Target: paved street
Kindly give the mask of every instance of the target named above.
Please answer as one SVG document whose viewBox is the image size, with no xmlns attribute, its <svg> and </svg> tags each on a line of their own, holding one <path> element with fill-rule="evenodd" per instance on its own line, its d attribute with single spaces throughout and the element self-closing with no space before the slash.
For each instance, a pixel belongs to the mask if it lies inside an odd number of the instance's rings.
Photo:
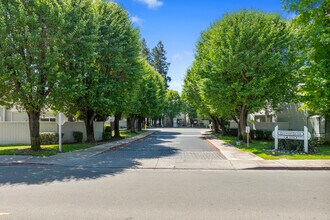
<svg viewBox="0 0 330 220">
<path fill-rule="evenodd" d="M 180 168 L 195 169 L 193 168 L 206 169 L 213 167 L 218 163 L 224 162 L 222 157 L 218 150 L 204 140 L 200 132 L 206 129 L 162 129 L 161 132 L 157 132 L 142 141 L 136 142 L 123 148 L 109 151 L 83 161 L 80 165 L 82 166 L 99 167 L 134 168 L 156 169 Z"/>
<path fill-rule="evenodd" d="M 118 149 L 109 151 L 90 157 L 74 160 L 63 165 L 17 164 L 0 166 L 0 219 L 119 219 L 330 219 L 330 171 L 294 171 L 238 170 L 214 169 L 217 164 L 232 162 L 223 159 L 222 155 L 200 135 L 201 129 L 160 129 L 162 130 L 142 140 Z"/>
</svg>

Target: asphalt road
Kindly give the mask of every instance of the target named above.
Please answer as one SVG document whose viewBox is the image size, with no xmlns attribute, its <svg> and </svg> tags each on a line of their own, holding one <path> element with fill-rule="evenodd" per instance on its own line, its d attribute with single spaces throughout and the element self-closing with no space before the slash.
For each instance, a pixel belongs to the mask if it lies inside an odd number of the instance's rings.
<svg viewBox="0 0 330 220">
<path fill-rule="evenodd" d="M 330 219 L 330 171 L 299 171 L 213 170 L 201 166 L 214 162 L 222 160 L 221 155 L 199 137 L 199 130 L 163 130 L 144 140 L 117 150 L 110 151 L 69 166 L 45 166 L 35 165 L 13 166 L 0 166 L 0 219 L 37 219 L 135 219 L 309 219 Z M 170 161 L 177 161 L 185 168 L 169 167 Z M 155 163 L 162 163 L 165 165 L 152 167 Z M 193 167 L 188 169 L 184 166 Z"/>
<path fill-rule="evenodd" d="M 205 131 L 205 129 L 189 129 L 185 128 L 175 129 L 168 129 L 164 128 L 141 141 L 136 142 L 120 149 L 112 150 L 76 163 L 75 166 L 90 167 L 97 167 L 120 168 L 124 169 L 131 168 L 158 169 L 184 168 L 189 169 L 208 169 L 214 167 L 219 163 L 223 162 L 224 159 L 220 153 L 202 137 L 201 131 Z"/>
</svg>

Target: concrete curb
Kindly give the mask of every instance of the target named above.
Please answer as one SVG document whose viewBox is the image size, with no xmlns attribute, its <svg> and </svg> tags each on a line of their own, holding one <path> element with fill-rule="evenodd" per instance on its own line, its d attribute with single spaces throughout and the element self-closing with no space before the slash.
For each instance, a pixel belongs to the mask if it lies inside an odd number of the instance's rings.
<svg viewBox="0 0 330 220">
<path fill-rule="evenodd" d="M 222 155 L 220 156 L 222 156 L 227 160 L 229 160 L 227 156 L 223 153 L 221 149 L 219 148 L 208 139 L 206 139 L 208 138 L 203 136 L 204 139 L 217 151 Z"/>
<path fill-rule="evenodd" d="M 297 171 L 314 171 L 312 170 L 319 171 L 329 171 L 330 169 L 330 167 L 253 167 L 255 168 L 251 168 L 239 169 L 242 170 L 288 170 L 288 171 L 292 170 Z"/>
<path fill-rule="evenodd" d="M 265 160 L 252 153 L 246 152 L 243 151 L 230 144 L 226 143 L 225 142 L 214 137 L 214 135 L 202 133 L 201 131 L 201 133 L 204 139 L 208 141 L 215 149 L 217 149 L 224 158 L 230 161 L 235 160 L 257 160 L 255 161 Z"/>
<path fill-rule="evenodd" d="M 152 131 L 147 134 L 137 138 L 132 137 L 132 140 L 131 141 L 127 140 L 129 142 L 121 143 L 120 143 L 117 145 L 112 146 L 107 149 L 105 149 L 102 151 L 95 154 L 89 157 L 91 157 L 96 156 L 105 152 L 110 151 L 121 148 L 128 145 L 139 141 L 144 139 L 153 134 L 157 132 L 158 131 Z"/>
</svg>

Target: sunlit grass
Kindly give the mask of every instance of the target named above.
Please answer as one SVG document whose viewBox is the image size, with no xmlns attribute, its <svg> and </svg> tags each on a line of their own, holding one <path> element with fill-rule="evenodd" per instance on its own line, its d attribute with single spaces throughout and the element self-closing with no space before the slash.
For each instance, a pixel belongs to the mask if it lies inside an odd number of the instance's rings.
<svg viewBox="0 0 330 220">
<path fill-rule="evenodd" d="M 143 131 L 138 131 L 132 132 L 129 130 L 120 130 L 120 134 L 122 138 L 129 138 L 135 136 L 144 132 L 146 131 L 141 130 Z"/>
<path fill-rule="evenodd" d="M 268 160 L 284 159 L 301 160 L 326 160 L 330 159 L 330 145 L 324 145 L 319 148 L 319 152 L 312 154 L 276 154 L 276 155 L 271 152 L 272 149 L 274 149 L 274 142 L 270 141 L 264 141 L 254 140 L 249 144 L 249 148 L 244 142 L 240 141 L 240 145 L 237 144 L 237 140 L 236 137 L 228 136 L 224 136 L 217 134 L 215 136 L 220 139 L 224 141 L 237 147 L 243 151 L 248 152 L 250 152 L 257 155 L 262 158 Z"/>
<path fill-rule="evenodd" d="M 42 150 L 40 151 L 34 151 L 30 149 L 32 147 L 29 145 L 18 145 L 0 146 L 0 155 L 21 155 L 42 156 L 49 156 L 54 155 L 58 153 L 58 144 L 55 144 L 51 145 L 43 145 L 41 146 Z M 62 152 L 67 152 L 84 149 L 94 146 L 91 144 L 63 144 L 62 147 Z"/>
<path fill-rule="evenodd" d="M 40 151 L 35 151 L 31 150 L 31 146 L 29 145 L 0 145 L 0 155 L 21 155 L 42 156 L 50 156 L 59 153 L 58 144 L 55 144 L 51 145 L 43 145 L 41 146 L 42 150 Z M 63 144 L 62 147 L 62 153 L 74 151 L 89 148 L 96 145 L 85 143 L 83 144 Z M 132 132 L 125 130 L 120 130 L 121 137 L 124 138 L 129 138 L 135 136 L 144 132 L 145 131 L 137 131 L 132 133 Z"/>
</svg>

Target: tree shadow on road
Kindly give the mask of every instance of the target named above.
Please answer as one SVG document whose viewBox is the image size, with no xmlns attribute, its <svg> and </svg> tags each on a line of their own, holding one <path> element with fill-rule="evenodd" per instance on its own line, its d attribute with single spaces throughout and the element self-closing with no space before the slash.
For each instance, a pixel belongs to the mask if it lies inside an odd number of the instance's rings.
<svg viewBox="0 0 330 220">
<path fill-rule="evenodd" d="M 62 182 L 88 180 L 93 180 L 111 175 L 112 176 L 122 173 L 128 169 L 134 169 L 141 165 L 141 161 L 145 161 L 157 164 L 157 159 L 170 156 L 176 154 L 178 150 L 170 146 L 171 139 L 175 139 L 176 132 L 166 132 L 166 138 L 155 135 L 150 136 L 142 141 L 138 141 L 118 149 L 109 151 L 95 156 L 79 160 L 76 159 L 74 164 L 66 165 L 52 165 L 30 164 L 25 164 L 6 166 L 0 166 L 0 186 L 19 184 L 48 184 L 54 182 Z"/>
</svg>

